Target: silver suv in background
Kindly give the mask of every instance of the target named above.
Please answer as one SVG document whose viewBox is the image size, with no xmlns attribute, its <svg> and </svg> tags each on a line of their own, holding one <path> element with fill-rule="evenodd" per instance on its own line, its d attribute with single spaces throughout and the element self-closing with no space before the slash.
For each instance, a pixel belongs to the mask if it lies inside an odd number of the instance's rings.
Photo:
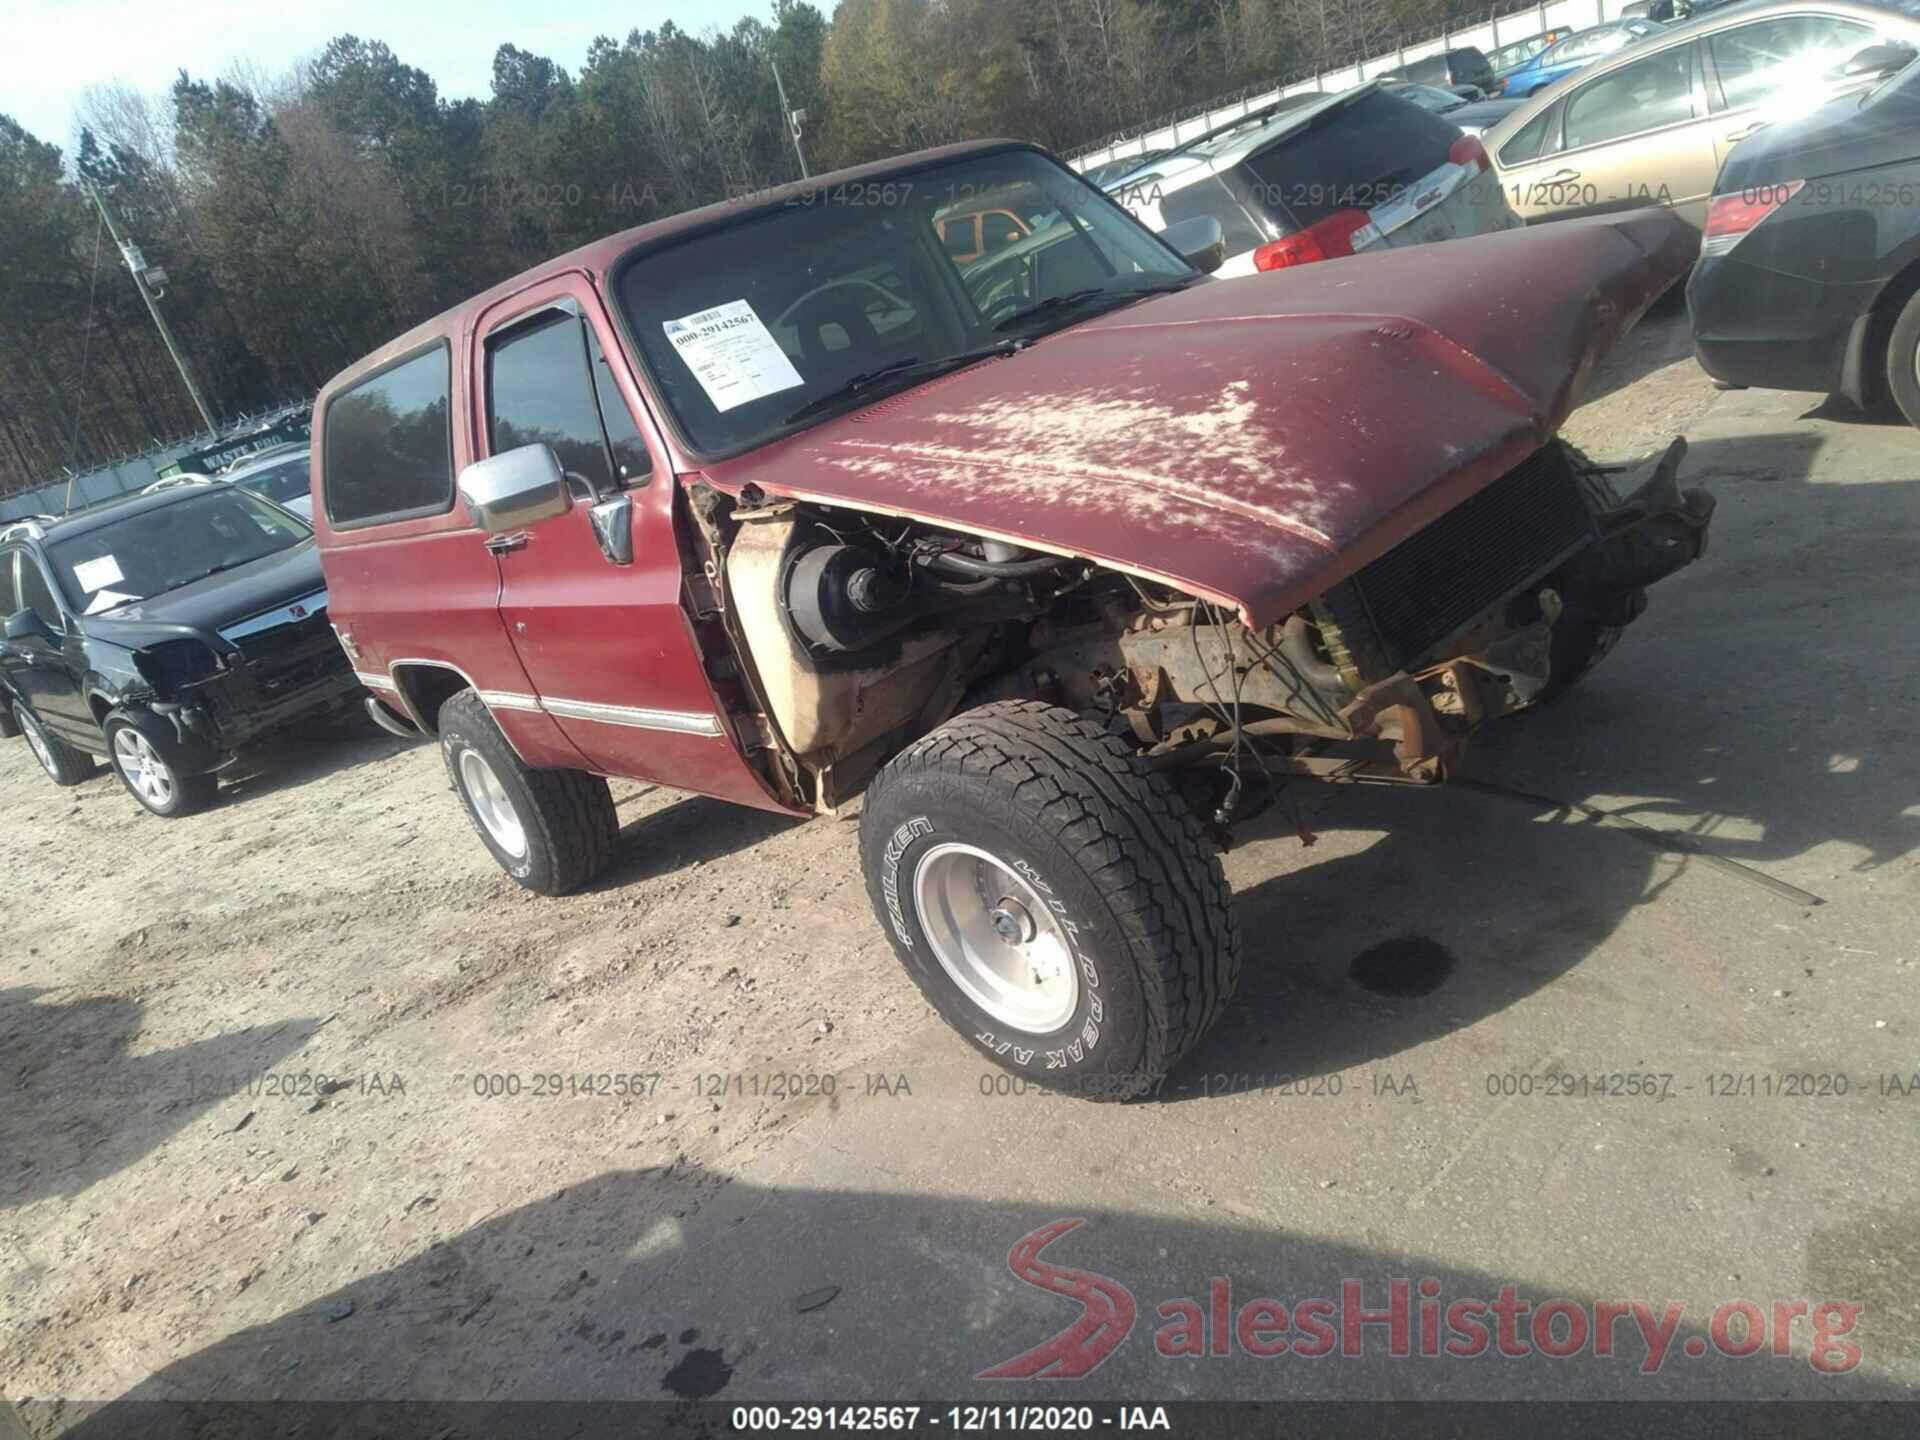
<svg viewBox="0 0 1920 1440">
<path fill-rule="evenodd" d="M 310 450 L 306 445 L 277 450 L 268 455 L 243 459 L 220 474 L 219 478 L 276 503 L 307 521 L 312 520 L 312 500 L 310 490 Z"/>
<path fill-rule="evenodd" d="M 1268 107 L 1197 137 L 1105 187 L 1111 196 L 1156 232 L 1201 216 L 1218 220 L 1226 240 L 1221 276 L 1244 275 L 1384 248 L 1394 248 L 1508 229 L 1518 224 L 1478 139 L 1464 135 L 1456 125 L 1371 83 L 1322 97 L 1287 97 L 1286 108 Z"/>
</svg>

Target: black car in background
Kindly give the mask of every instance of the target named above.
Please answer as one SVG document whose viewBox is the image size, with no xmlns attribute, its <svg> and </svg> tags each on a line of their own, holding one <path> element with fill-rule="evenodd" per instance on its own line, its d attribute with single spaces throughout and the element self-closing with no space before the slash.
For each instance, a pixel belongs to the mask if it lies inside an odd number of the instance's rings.
<svg viewBox="0 0 1920 1440">
<path fill-rule="evenodd" d="M 1767 126 L 1732 149 L 1718 177 L 1707 215 L 1701 256 L 1688 281 L 1687 298 L 1697 356 L 1707 373 L 1726 385 L 1841 394 L 1865 410 L 1890 399 L 1914 425 L 1920 425 L 1920 63 L 1906 46 L 1878 46 L 1853 57 L 1848 69 L 1886 67 L 1904 50 L 1910 62 L 1876 87 L 1831 101 L 1803 117 Z"/>
<path fill-rule="evenodd" d="M 153 813 L 171 818 L 204 807 L 217 793 L 216 774 L 239 746 L 318 712 L 357 703 L 364 693 L 328 622 L 325 582 L 311 529 L 297 517 L 237 486 L 201 485 L 164 489 L 63 520 L 17 524 L 0 530 L 0 609 L 6 615 L 0 665 L 0 736 L 23 736 L 53 781 L 68 787 L 94 774 L 94 755 L 105 755 L 130 793 Z"/>
<path fill-rule="evenodd" d="M 1381 74 L 1375 78 L 1404 80 L 1446 88 L 1475 87 L 1485 94 L 1491 93 L 1494 83 L 1494 70 L 1486 55 L 1476 47 L 1456 47 L 1416 60 L 1394 71 Z"/>
</svg>

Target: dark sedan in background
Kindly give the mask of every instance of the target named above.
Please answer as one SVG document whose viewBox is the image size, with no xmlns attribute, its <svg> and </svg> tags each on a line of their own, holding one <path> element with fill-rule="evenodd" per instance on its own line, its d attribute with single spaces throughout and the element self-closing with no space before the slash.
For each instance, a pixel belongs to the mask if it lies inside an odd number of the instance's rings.
<svg viewBox="0 0 1920 1440">
<path fill-rule="evenodd" d="M 1910 62 L 1878 86 L 1831 101 L 1799 119 L 1770 125 L 1733 148 L 1721 172 L 1707 214 L 1702 251 L 1686 290 L 1696 349 L 1702 367 L 1722 384 L 1840 394 L 1864 409 L 1890 402 L 1913 424 L 1920 425 L 1920 60 L 1909 46 L 1882 46 L 1854 58 L 1855 66 L 1887 65 L 1903 56 Z"/>
</svg>

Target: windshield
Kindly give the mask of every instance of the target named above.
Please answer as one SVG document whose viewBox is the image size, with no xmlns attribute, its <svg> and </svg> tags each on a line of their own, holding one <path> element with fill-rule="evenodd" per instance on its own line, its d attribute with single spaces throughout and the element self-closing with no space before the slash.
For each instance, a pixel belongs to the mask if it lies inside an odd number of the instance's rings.
<svg viewBox="0 0 1920 1440">
<path fill-rule="evenodd" d="M 130 515 L 46 547 L 57 578 L 71 605 L 86 614 L 95 614 L 179 588 L 210 575 L 241 566 L 309 540 L 313 531 L 296 517 L 235 487 L 224 486 L 194 494 L 176 503 Z"/>
<path fill-rule="evenodd" d="M 1430 86 L 1419 84 L 1405 84 L 1391 87 L 1390 92 L 1397 97 L 1408 101 L 1430 112 L 1441 113 L 1460 108 L 1467 102 L 1455 93 Z"/>
<path fill-rule="evenodd" d="M 310 495 L 310 463 L 308 455 L 301 456 L 239 476 L 232 482 L 247 490 L 283 505 Z"/>
<path fill-rule="evenodd" d="M 973 158 L 803 197 L 635 259 L 619 277 L 617 298 L 664 400 L 692 447 L 708 455 L 732 455 L 927 376 L 915 369 L 1063 327 L 1150 290 L 1197 280 L 1197 273 L 1094 187 L 1055 162 L 1029 150 Z"/>
</svg>

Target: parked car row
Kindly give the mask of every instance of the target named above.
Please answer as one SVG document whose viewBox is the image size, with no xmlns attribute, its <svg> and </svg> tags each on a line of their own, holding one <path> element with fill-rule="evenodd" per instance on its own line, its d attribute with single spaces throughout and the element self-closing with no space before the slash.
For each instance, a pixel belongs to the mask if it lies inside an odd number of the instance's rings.
<svg viewBox="0 0 1920 1440">
<path fill-rule="evenodd" d="M 1852 0 L 1746 0 L 1657 31 L 1547 86 L 1485 133 L 1485 143 L 1512 207 L 1529 223 L 1663 204 L 1698 229 L 1704 225 L 1716 177 L 1736 146 L 1763 126 L 1805 112 L 1834 95 L 1867 88 L 1903 63 L 1893 45 L 1920 45 L 1920 19 L 1906 11 Z"/>
</svg>

